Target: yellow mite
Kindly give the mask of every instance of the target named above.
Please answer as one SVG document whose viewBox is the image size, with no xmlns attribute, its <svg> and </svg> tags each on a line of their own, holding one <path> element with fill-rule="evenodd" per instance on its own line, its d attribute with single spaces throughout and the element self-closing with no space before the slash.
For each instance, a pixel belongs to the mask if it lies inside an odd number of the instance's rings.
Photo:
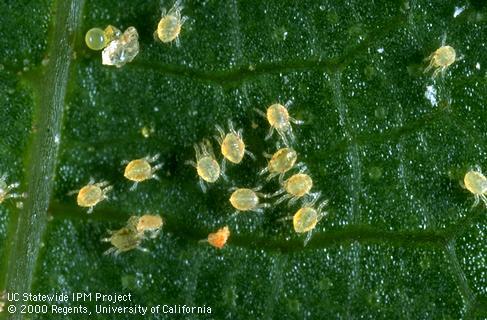
<svg viewBox="0 0 487 320">
<path fill-rule="evenodd" d="M 92 179 L 90 179 L 89 183 L 85 186 L 80 189 L 75 191 L 72 191 L 68 194 L 73 194 L 77 193 L 77 204 L 81 207 L 85 207 L 89 208 L 87 213 L 91 213 L 93 211 L 93 207 L 103 200 L 107 199 L 107 193 L 112 190 L 112 186 L 106 181 L 104 181 L 97 183 Z"/>
<path fill-rule="evenodd" d="M 242 137 L 242 129 L 235 131 L 233 124 L 230 120 L 228 123 L 229 133 L 225 133 L 222 127 L 217 125 L 216 128 L 219 134 L 219 135 L 215 137 L 220 146 L 221 152 L 224 158 L 223 158 L 221 167 L 221 171 L 225 172 L 226 163 L 225 160 L 227 160 L 235 164 L 239 164 L 242 160 L 245 154 L 249 155 L 251 158 L 255 159 L 254 155 L 246 149 L 246 147 Z"/>
<path fill-rule="evenodd" d="M 326 200 L 320 203 L 316 209 L 313 207 L 320 196 L 319 192 L 312 200 L 307 202 L 296 212 L 292 218 L 293 222 L 293 226 L 296 233 L 307 233 L 304 243 L 305 246 L 308 243 L 317 224 L 324 216 L 326 216 L 327 212 L 323 211 L 324 207 L 328 204 L 328 201 Z"/>
<path fill-rule="evenodd" d="M 440 72 L 444 74 L 447 68 L 455 62 L 456 58 L 456 53 L 453 47 L 449 46 L 442 46 L 425 59 L 430 61 L 430 62 L 426 69 L 425 68 L 424 73 L 429 72 L 433 68 L 435 69 L 432 76 L 433 78 L 437 77 Z"/>
<path fill-rule="evenodd" d="M 180 47 L 179 35 L 181 31 L 181 28 L 187 19 L 185 16 L 181 16 L 181 12 L 183 8 L 181 5 L 181 1 L 177 0 L 172 7 L 167 13 L 165 8 L 162 9 L 161 18 L 158 24 L 157 29 L 154 33 L 154 38 L 164 43 L 168 43 L 174 41 L 176 42 L 176 46 Z"/>
<path fill-rule="evenodd" d="M 280 149 L 272 155 L 264 154 L 267 158 L 270 158 L 267 167 L 260 171 L 260 175 L 267 173 L 269 173 L 267 180 L 270 180 L 275 177 L 279 175 L 279 181 L 282 183 L 285 173 L 294 167 L 297 159 L 297 154 L 295 150 L 291 148 L 284 148 Z M 303 166 L 300 163 L 299 166 Z"/>
<path fill-rule="evenodd" d="M 272 197 L 282 195 L 275 203 L 275 205 L 279 204 L 287 200 L 290 200 L 288 205 L 292 205 L 298 200 L 309 193 L 313 185 L 312 178 L 302 170 L 298 173 L 293 175 L 281 184 L 281 189 L 273 194 Z M 283 195 L 283 193 L 287 193 Z"/>
<path fill-rule="evenodd" d="M 163 218 L 159 215 L 146 214 L 141 216 L 134 216 L 130 217 L 127 224 L 127 228 L 134 230 L 138 234 L 145 238 L 147 233 L 149 238 L 155 238 L 159 233 L 164 223 Z"/>
<path fill-rule="evenodd" d="M 147 252 L 148 250 L 139 246 L 144 238 L 134 230 L 130 228 L 124 227 L 120 229 L 113 231 L 108 231 L 111 235 L 110 237 L 102 239 L 103 242 L 110 242 L 113 246 L 104 252 L 105 255 L 113 254 L 116 256 L 123 252 L 129 251 L 135 249 Z"/>
<path fill-rule="evenodd" d="M 262 209 L 265 208 L 270 207 L 270 204 L 266 203 L 260 203 L 259 197 L 265 198 L 269 197 L 268 196 L 259 192 L 258 192 L 263 187 L 257 187 L 252 189 L 244 188 L 233 188 L 233 192 L 229 200 L 232 206 L 238 211 L 247 211 L 262 212 Z"/>
<path fill-rule="evenodd" d="M 288 113 L 288 109 L 291 104 L 291 100 L 284 105 L 277 103 L 270 105 L 265 113 L 258 109 L 253 109 L 257 112 L 265 118 L 266 118 L 270 125 L 270 128 L 265 140 L 268 140 L 272 135 L 274 130 L 276 130 L 282 139 L 285 145 L 288 146 L 289 144 L 289 140 L 292 142 L 295 138 L 292 129 L 291 122 L 298 125 L 303 124 L 303 121 L 292 118 Z"/>
<path fill-rule="evenodd" d="M 473 206 L 474 207 L 478 205 L 481 199 L 487 207 L 487 199 L 486 195 L 487 191 L 487 179 L 481 172 L 478 167 L 477 171 L 471 170 L 466 173 L 464 178 L 462 187 L 463 187 L 469 191 L 474 195 L 475 200 Z"/>
<path fill-rule="evenodd" d="M 208 140 L 204 139 L 199 145 L 195 143 L 194 147 L 196 156 L 196 162 L 192 161 L 186 161 L 186 165 L 187 164 L 191 165 L 196 168 L 200 181 L 199 181 L 201 189 L 206 193 L 206 187 L 204 182 L 211 183 L 216 182 L 221 174 L 225 179 L 225 175 L 220 171 L 220 166 L 216 160 L 211 144 Z"/>
<path fill-rule="evenodd" d="M 152 166 L 157 160 L 159 158 L 159 154 L 155 154 L 157 155 L 151 157 L 147 156 L 143 158 L 130 161 L 125 161 L 121 163 L 126 164 L 124 172 L 124 177 L 135 182 L 131 188 L 132 191 L 137 187 L 138 183 L 150 179 L 154 179 L 159 180 L 158 176 L 154 173 L 162 167 L 162 164 L 157 164 Z"/>
</svg>

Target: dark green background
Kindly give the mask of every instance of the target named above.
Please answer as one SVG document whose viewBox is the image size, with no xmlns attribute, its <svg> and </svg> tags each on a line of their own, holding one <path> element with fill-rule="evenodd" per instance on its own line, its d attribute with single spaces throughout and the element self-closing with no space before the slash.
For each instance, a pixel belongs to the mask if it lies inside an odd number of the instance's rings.
<svg viewBox="0 0 487 320">
<path fill-rule="evenodd" d="M 472 210 L 473 196 L 458 185 L 468 168 L 478 164 L 487 170 L 487 78 L 487 5 L 482 1 L 286 1 L 278 0 L 184 1 L 183 15 L 190 17 L 180 34 L 181 47 L 156 43 L 151 36 L 160 17 L 159 1 L 0 1 L 0 6 L 0 168 L 30 194 L 21 211 L 12 199 L 0 206 L 0 282 L 9 290 L 47 293 L 96 292 L 132 292 L 135 303 L 147 306 L 162 304 L 208 305 L 213 309 L 212 319 L 483 319 L 487 318 L 486 210 L 482 205 Z M 276 138 L 263 141 L 269 125 L 252 110 L 293 99 L 292 115 L 306 123 L 295 129 L 298 159 L 306 163 L 319 190 L 330 200 L 329 215 L 320 222 L 310 243 L 303 248 L 303 237 L 295 234 L 290 223 L 276 221 L 298 209 L 279 205 L 261 214 L 244 214 L 232 219 L 228 187 L 262 185 L 267 193 L 277 190 L 277 182 L 268 183 L 256 173 L 267 164 L 261 153 L 275 151 Z M 195 171 L 183 162 L 194 158 L 193 143 L 215 134 L 214 124 L 225 125 L 229 118 L 243 131 L 248 148 L 259 157 L 255 163 L 247 158 L 239 165 L 228 165 L 229 182 L 213 184 L 205 195 L 198 187 Z M 101 65 L 101 53 L 86 49 L 83 38 L 88 29 L 110 24 L 123 29 L 134 25 L 140 34 L 140 53 L 133 62 L 119 69 Z M 121 228 L 131 214 L 160 213 L 167 221 L 158 239 L 144 243 L 151 253 L 129 252 L 116 258 L 101 255 L 110 245 L 100 242 L 109 229 Z M 160 181 L 150 180 L 131 192 L 120 162 L 160 152 L 163 164 Z M 66 193 L 87 183 L 90 177 L 112 181 L 115 190 L 89 215 Z M 462 59 L 450 67 L 443 78 L 433 79 L 423 73 L 425 57 L 438 48 L 444 36 Z M 220 251 L 197 242 L 226 223 L 233 231 L 227 247 Z M 437 106 L 424 96 L 428 85 L 437 90 Z M 139 133 L 144 126 L 154 129 L 149 139 Z M 58 319 L 50 315 L 30 315 L 29 319 Z M 122 319 L 118 316 L 99 316 L 92 319 Z M 454 18 L 455 8 L 465 8 L 461 14 Z"/>
</svg>

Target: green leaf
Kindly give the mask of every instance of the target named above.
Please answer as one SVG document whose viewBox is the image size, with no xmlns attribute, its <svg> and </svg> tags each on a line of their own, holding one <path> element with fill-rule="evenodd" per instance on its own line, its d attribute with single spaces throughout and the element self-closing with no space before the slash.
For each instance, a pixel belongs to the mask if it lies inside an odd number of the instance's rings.
<svg viewBox="0 0 487 320">
<path fill-rule="evenodd" d="M 161 14 L 159 1 L 66 1 L 5 1 L 0 3 L 0 113 L 4 122 L 0 129 L 0 170 L 9 174 L 9 182 L 21 181 L 20 191 L 29 193 L 21 208 L 10 198 L 0 206 L 0 280 L 8 292 L 57 293 L 92 293 L 92 300 L 53 303 L 63 307 L 86 306 L 92 313 L 89 319 L 117 319 L 131 317 L 118 314 L 95 314 L 96 306 L 170 305 L 208 306 L 212 312 L 199 318 L 232 319 L 481 319 L 487 317 L 486 208 L 482 205 L 472 209 L 473 196 L 458 185 L 469 168 L 478 165 L 487 170 L 486 60 L 487 6 L 481 1 L 275 1 L 184 1 L 183 15 L 189 17 L 180 34 L 181 47 L 155 42 L 152 36 Z M 277 135 L 264 141 L 269 125 L 253 109 L 293 100 L 291 115 L 306 124 L 294 127 L 295 149 L 313 177 L 314 188 L 330 200 L 327 217 L 320 221 L 308 246 L 303 246 L 304 237 L 294 233 L 291 222 L 279 220 L 294 213 L 299 206 L 274 205 L 263 213 L 232 215 L 228 188 L 261 186 L 269 194 L 279 189 L 277 181 L 268 182 L 257 173 L 267 165 L 262 153 L 276 151 Z M 244 140 L 258 160 L 247 158 L 239 165 L 228 165 L 228 182 L 221 180 L 201 193 L 195 170 L 184 162 L 194 158 L 193 144 L 215 135 L 214 125 L 225 125 L 230 118 L 244 133 Z M 120 28 L 136 27 L 140 36 L 140 52 L 134 61 L 119 69 L 101 65 L 101 53 L 89 50 L 84 43 L 84 33 L 92 27 L 105 28 L 109 23 Z M 161 235 L 143 244 L 150 252 L 131 251 L 116 257 L 103 255 L 110 245 L 101 241 L 112 230 L 122 228 L 131 215 L 147 213 L 161 214 L 166 220 Z M 122 161 L 161 153 L 160 181 L 149 180 L 130 192 L 131 184 L 123 176 Z M 90 215 L 67 193 L 86 184 L 92 178 L 113 183 L 110 200 L 100 203 Z M 438 79 L 423 73 L 429 55 L 441 46 L 444 36 L 460 58 Z M 227 223 L 232 233 L 227 246 L 220 251 L 198 241 Z M 12 319 L 47 319 L 88 318 L 78 314 L 53 314 L 49 302 L 47 314 L 3 314 Z M 95 293 L 132 293 L 132 300 L 116 304 L 94 301 Z M 156 319 L 171 317 L 171 313 L 151 316 Z M 19 309 L 26 302 L 8 302 Z M 142 136 L 141 129 L 148 128 L 149 137 Z M 172 315 L 186 319 L 187 314 Z"/>
</svg>

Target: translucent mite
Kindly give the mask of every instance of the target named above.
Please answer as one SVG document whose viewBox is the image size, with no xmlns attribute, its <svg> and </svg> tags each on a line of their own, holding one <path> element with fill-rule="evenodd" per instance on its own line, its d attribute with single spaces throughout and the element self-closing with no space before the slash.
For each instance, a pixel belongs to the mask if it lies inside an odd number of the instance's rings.
<svg viewBox="0 0 487 320">
<path fill-rule="evenodd" d="M 174 4 L 172 8 L 166 13 L 166 9 L 162 8 L 161 18 L 158 24 L 157 29 L 154 33 L 154 37 L 160 41 L 164 43 L 168 43 L 174 41 L 176 42 L 176 46 L 180 46 L 179 36 L 181 28 L 187 19 L 187 17 L 181 15 L 181 11 L 183 8 L 180 0 L 177 0 Z"/>
<path fill-rule="evenodd" d="M 291 100 L 284 105 L 277 103 L 270 105 L 267 109 L 266 113 L 264 113 L 258 109 L 255 109 L 259 114 L 266 118 L 270 125 L 269 131 L 265 139 L 268 140 L 272 136 L 274 129 L 278 132 L 284 143 L 287 147 L 289 144 L 289 140 L 292 141 L 295 139 L 292 129 L 291 122 L 298 125 L 303 124 L 303 121 L 297 120 L 291 117 L 288 112 L 288 109 L 291 104 Z"/>
<path fill-rule="evenodd" d="M 456 53 L 453 47 L 449 46 L 442 46 L 425 59 L 430 61 L 428 67 L 424 70 L 424 74 L 428 72 L 433 68 L 435 69 L 432 76 L 433 78 L 437 77 L 440 71 L 443 75 L 447 68 L 455 62 L 456 57 Z"/>
<path fill-rule="evenodd" d="M 245 154 L 246 154 L 255 159 L 254 155 L 246 149 L 246 147 L 242 137 L 242 128 L 237 131 L 234 128 L 233 124 L 230 120 L 228 123 L 229 133 L 225 133 L 222 127 L 215 125 L 219 135 L 214 138 L 218 141 L 221 148 L 221 152 L 223 156 L 222 164 L 221 168 L 223 173 L 225 171 L 225 159 L 235 164 L 239 164 L 242 160 Z"/>
<path fill-rule="evenodd" d="M 147 249 L 139 247 L 144 237 L 141 236 L 131 228 L 124 227 L 120 229 L 115 231 L 108 231 L 111 235 L 110 237 L 102 239 L 103 242 L 110 242 L 113 246 L 104 252 L 105 255 L 113 254 L 116 256 L 123 252 L 129 251 L 135 249 L 143 251 L 148 251 Z"/>
<path fill-rule="evenodd" d="M 216 160 L 211 143 L 206 139 L 198 145 L 199 144 L 195 144 L 194 146 L 196 157 L 196 162 L 192 161 L 188 161 L 185 163 L 191 165 L 196 168 L 200 181 L 199 181 L 201 189 L 206 193 L 206 187 L 204 182 L 211 183 L 216 182 L 221 174 L 220 166 Z"/>
<path fill-rule="evenodd" d="M 230 231 L 227 225 L 224 227 L 219 229 L 215 232 L 208 235 L 207 239 L 202 240 L 199 242 L 207 242 L 214 247 L 220 249 L 222 249 L 225 245 L 230 235 Z"/>
<path fill-rule="evenodd" d="M 319 198 L 321 194 L 317 194 L 312 200 L 307 202 L 294 214 L 293 218 L 293 226 L 296 233 L 307 233 L 306 240 L 305 238 L 304 245 L 308 243 L 312 236 L 312 232 L 315 228 L 318 222 L 325 216 L 326 216 L 327 212 L 323 211 L 324 207 L 327 205 L 328 201 L 326 200 L 320 203 L 317 208 L 313 208 L 316 202 Z"/>
<path fill-rule="evenodd" d="M 464 179 L 463 183 L 463 187 L 470 191 L 474 195 L 475 199 L 473 206 L 474 207 L 478 205 L 481 199 L 487 207 L 487 198 L 485 195 L 487 192 L 487 178 L 480 172 L 479 168 L 478 171 L 471 170 L 466 173 Z"/>
<path fill-rule="evenodd" d="M 119 68 L 132 61 L 136 57 L 139 52 L 139 46 L 138 35 L 137 31 L 134 27 L 130 27 L 125 30 L 125 32 L 107 44 L 102 53 L 102 64 L 105 65 L 115 66 Z M 116 37 L 118 28 L 117 30 L 114 26 L 113 37 Z"/>
<path fill-rule="evenodd" d="M 157 215 L 146 214 L 141 216 L 134 216 L 130 217 L 127 224 L 127 228 L 134 230 L 138 234 L 143 237 L 155 238 L 159 233 L 162 227 L 164 222 L 161 216 Z"/>
<path fill-rule="evenodd" d="M 89 183 L 85 186 L 80 189 L 75 191 L 71 191 L 70 194 L 78 193 L 77 198 L 77 204 L 82 207 L 88 207 L 88 213 L 91 213 L 93 211 L 93 207 L 103 200 L 107 199 L 106 195 L 111 189 L 112 191 L 112 186 L 106 181 L 98 182 L 100 183 L 95 183 L 93 179 L 90 179 Z"/>
<path fill-rule="evenodd" d="M 267 167 L 262 170 L 259 174 L 262 175 L 268 172 L 269 174 L 267 181 L 274 177 L 279 175 L 279 179 L 282 184 L 282 182 L 284 177 L 284 173 L 288 171 L 293 168 L 297 159 L 297 154 L 295 150 L 291 148 L 284 148 L 280 149 L 272 155 L 265 154 L 263 155 L 270 159 Z"/>
<path fill-rule="evenodd" d="M 275 203 L 276 205 L 290 199 L 289 205 L 292 205 L 298 200 L 309 193 L 313 185 L 312 178 L 308 174 L 304 173 L 304 169 L 299 173 L 295 174 L 286 180 L 281 184 L 281 189 L 272 195 L 272 197 L 280 195 L 286 193 L 279 198 Z"/>
<path fill-rule="evenodd" d="M 159 154 L 152 156 L 147 156 L 143 158 L 130 161 L 125 161 L 121 163 L 126 165 L 124 173 L 124 177 L 135 182 L 131 188 L 132 191 L 137 187 L 138 183 L 150 179 L 159 179 L 155 172 L 161 168 L 163 164 L 156 164 L 152 166 L 159 158 Z"/>
<path fill-rule="evenodd" d="M 14 190 L 19 187 L 20 183 L 17 182 L 9 184 L 7 182 L 8 175 L 5 172 L 0 178 L 0 203 L 3 203 L 6 199 L 13 198 L 19 198 L 26 197 L 26 193 L 17 193 L 11 192 Z"/>
<path fill-rule="evenodd" d="M 262 188 L 260 186 L 252 189 L 244 188 L 233 188 L 234 191 L 230 197 L 229 201 L 234 208 L 238 211 L 247 211 L 262 212 L 262 209 L 265 208 L 270 207 L 270 204 L 266 203 L 260 203 L 259 197 L 263 198 L 267 198 L 268 196 L 259 192 Z"/>
</svg>

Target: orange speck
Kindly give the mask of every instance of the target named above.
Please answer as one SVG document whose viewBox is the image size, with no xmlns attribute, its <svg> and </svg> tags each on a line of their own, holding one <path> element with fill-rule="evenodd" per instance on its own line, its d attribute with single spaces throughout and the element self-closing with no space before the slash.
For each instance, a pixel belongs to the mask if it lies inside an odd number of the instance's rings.
<svg viewBox="0 0 487 320">
<path fill-rule="evenodd" d="M 226 243 L 229 236 L 230 236 L 230 232 L 228 226 L 224 226 L 226 227 L 221 228 L 214 233 L 209 234 L 207 239 L 209 244 L 215 247 L 215 248 L 222 249 Z"/>
</svg>

